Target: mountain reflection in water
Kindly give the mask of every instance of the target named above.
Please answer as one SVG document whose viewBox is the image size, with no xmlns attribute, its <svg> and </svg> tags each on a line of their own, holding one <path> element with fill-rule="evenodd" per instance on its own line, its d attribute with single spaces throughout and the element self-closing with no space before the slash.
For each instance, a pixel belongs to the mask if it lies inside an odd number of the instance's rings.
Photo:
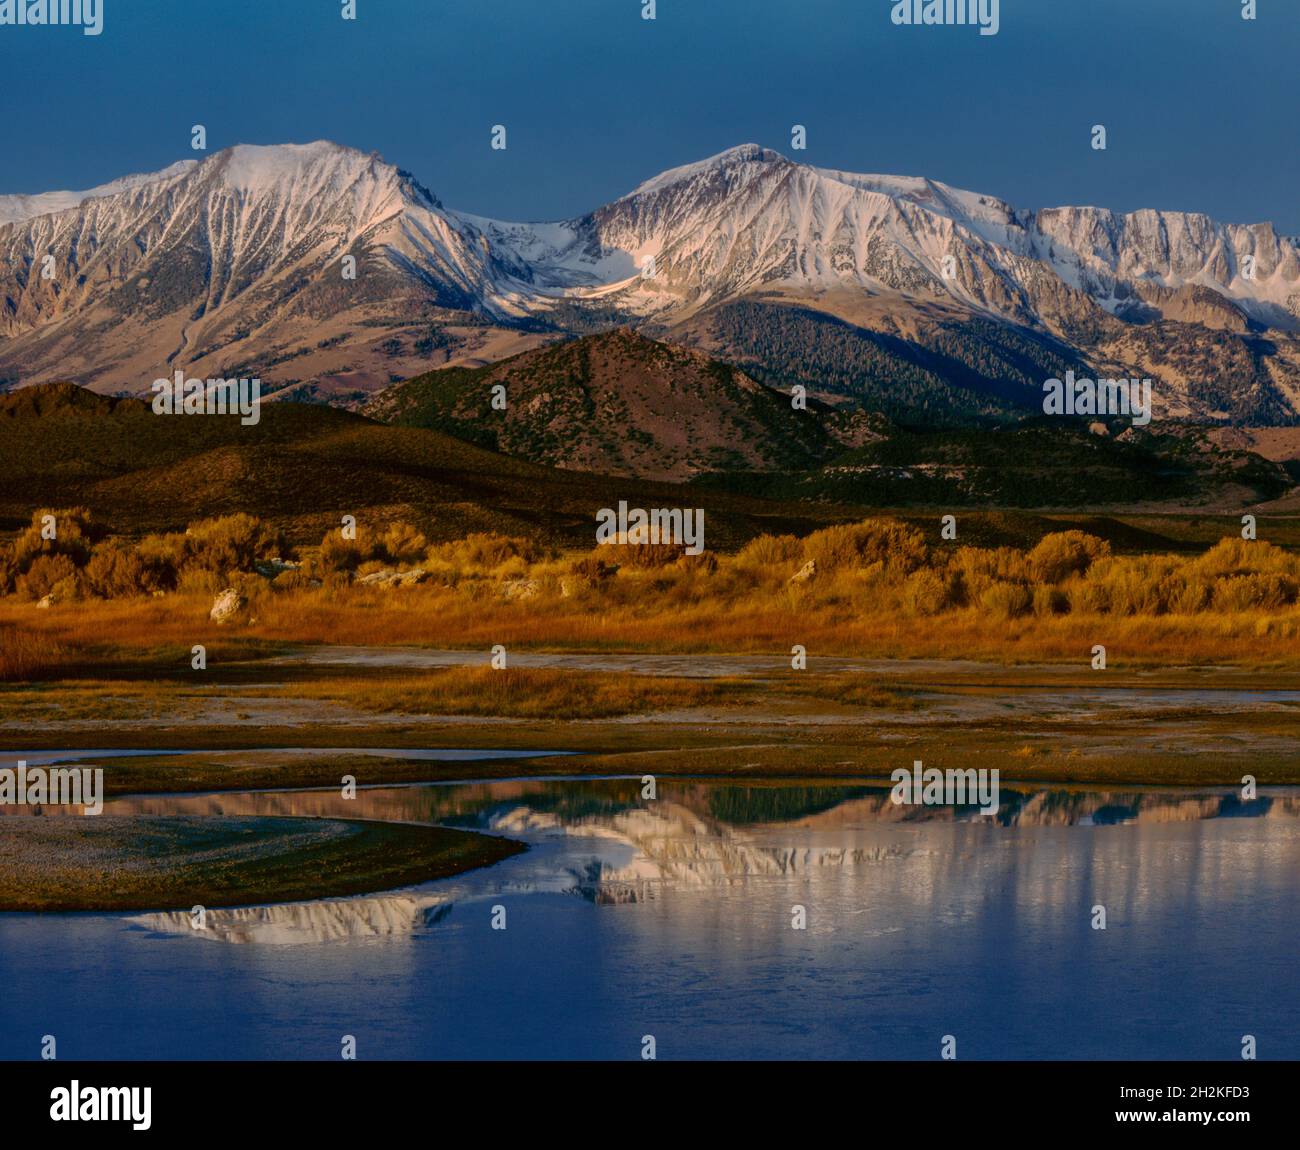
<svg viewBox="0 0 1300 1150">
<path fill-rule="evenodd" d="M 239 943 L 283 944 L 415 935 L 432 930 L 451 913 L 457 901 L 499 897 L 503 892 L 564 893 L 602 906 L 645 902 L 691 888 L 724 888 L 779 880 L 794 886 L 865 881 L 889 886 L 888 868 L 927 876 L 922 886 L 931 885 L 955 858 L 993 850 L 1003 829 L 1118 827 L 1108 848 L 1138 859 L 1153 847 L 1141 827 L 1230 818 L 1295 820 L 1300 817 L 1300 796 L 1281 790 L 1244 802 L 1237 791 L 1026 789 L 1002 788 L 1000 811 L 990 820 L 973 807 L 908 807 L 891 803 L 888 786 L 801 784 L 741 785 L 694 780 L 659 780 L 657 799 L 642 801 L 640 780 L 537 780 L 368 788 L 347 801 L 336 791 L 262 792 L 126 798 L 110 803 L 112 814 L 267 815 L 341 817 L 444 824 L 513 837 L 536 848 L 500 866 L 402 892 L 283 905 L 207 910 L 206 931 L 193 932 L 187 911 L 132 915 L 130 922 L 154 931 Z"/>
</svg>

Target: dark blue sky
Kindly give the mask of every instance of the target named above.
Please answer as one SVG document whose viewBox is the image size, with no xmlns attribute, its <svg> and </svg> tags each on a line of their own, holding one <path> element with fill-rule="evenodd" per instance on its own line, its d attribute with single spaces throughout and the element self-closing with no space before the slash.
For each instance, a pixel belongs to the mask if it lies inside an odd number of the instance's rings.
<svg viewBox="0 0 1300 1150">
<path fill-rule="evenodd" d="M 897 28 L 888 20 L 892 0 L 659 0 L 657 21 L 641 20 L 641 0 L 359 0 L 356 23 L 341 20 L 338 0 L 105 0 L 105 31 L 96 39 L 67 28 L 0 28 L 0 193 L 84 187 L 189 156 L 189 125 L 206 124 L 210 150 L 238 142 L 270 143 L 327 138 L 380 153 L 413 172 L 450 206 L 505 218 L 561 218 L 595 207 L 661 170 L 752 140 L 822 167 L 929 176 L 1030 207 L 1087 203 L 1127 210 L 1143 207 L 1200 210 L 1236 223 L 1272 219 L 1284 232 L 1300 231 L 1300 0 L 1258 0 L 1259 20 L 1240 19 L 1240 0 L 1001 0 L 1001 32 L 984 38 L 970 28 Z M 1109 149 L 1094 153 L 1088 136 L 1094 122 L 1108 125 Z M 508 126 L 509 149 L 492 152 L 488 133 L 495 122 Z M 808 151 L 790 153 L 790 125 L 807 125 Z"/>
</svg>

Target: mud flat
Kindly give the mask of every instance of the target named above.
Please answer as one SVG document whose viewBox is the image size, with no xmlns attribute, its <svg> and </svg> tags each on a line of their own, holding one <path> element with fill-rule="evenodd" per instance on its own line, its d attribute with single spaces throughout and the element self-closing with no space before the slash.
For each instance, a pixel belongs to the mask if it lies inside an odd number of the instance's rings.
<svg viewBox="0 0 1300 1150">
<path fill-rule="evenodd" d="M 919 759 L 938 768 L 998 768 L 1004 781 L 1112 785 L 1241 785 L 1247 774 L 1263 785 L 1300 785 L 1300 673 L 1214 666 L 1096 671 L 1077 664 L 985 664 L 955 660 L 880 661 L 817 659 L 795 672 L 787 659 L 710 656 L 693 667 L 674 655 L 534 655 L 550 664 L 491 671 L 465 661 L 482 654 L 339 647 L 294 655 L 308 661 L 260 668 L 257 682 L 216 669 L 199 685 L 132 679 L 53 681 L 0 687 L 0 766 L 75 755 L 81 766 L 102 766 L 107 795 L 337 787 L 346 774 L 367 786 L 526 776 L 663 774 L 736 778 L 884 778 Z"/>
</svg>

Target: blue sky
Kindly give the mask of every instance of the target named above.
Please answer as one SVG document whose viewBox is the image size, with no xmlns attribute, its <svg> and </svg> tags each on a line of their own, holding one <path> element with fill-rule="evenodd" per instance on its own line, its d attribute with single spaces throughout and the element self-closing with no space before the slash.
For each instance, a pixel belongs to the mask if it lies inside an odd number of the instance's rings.
<svg viewBox="0 0 1300 1150">
<path fill-rule="evenodd" d="M 888 20 L 892 0 L 658 0 L 656 21 L 641 20 L 641 0 L 357 0 L 358 20 L 342 21 L 337 0 L 104 0 L 104 33 L 92 38 L 68 28 L 0 28 L 0 193 L 79 188 L 188 157 L 190 125 L 206 124 L 210 150 L 238 142 L 271 143 L 326 138 L 380 153 L 414 173 L 448 205 L 504 218 L 541 219 L 569 217 L 609 200 L 663 169 L 751 140 L 827 168 L 929 176 L 1030 207 L 1072 203 L 1196 210 L 1239 223 L 1270 219 L 1289 234 L 1300 231 L 1300 1 L 1258 0 L 1259 20 L 1242 21 L 1240 0 L 1001 0 L 1001 32 L 984 38 L 970 28 L 898 28 Z M 1108 151 L 1092 151 L 1089 130 L 1097 122 L 1109 129 Z M 808 149 L 791 153 L 790 127 L 807 126 Z M 489 149 L 492 124 L 508 128 L 507 151 Z"/>
</svg>

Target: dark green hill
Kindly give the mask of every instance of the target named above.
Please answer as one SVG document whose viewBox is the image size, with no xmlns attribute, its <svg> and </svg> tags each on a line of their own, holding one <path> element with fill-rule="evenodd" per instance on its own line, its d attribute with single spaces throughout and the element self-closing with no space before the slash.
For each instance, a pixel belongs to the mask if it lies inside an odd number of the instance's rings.
<svg viewBox="0 0 1300 1150">
<path fill-rule="evenodd" d="M 806 410 L 793 408 L 789 395 L 760 384 L 740 370 L 685 347 L 653 341 L 623 328 L 539 348 L 478 369 L 451 368 L 433 371 L 386 390 L 366 407 L 366 413 L 395 424 L 430 427 L 512 455 L 563 468 L 677 481 L 712 472 L 788 470 L 813 466 L 862 437 L 852 417 L 836 416 L 815 401 Z M 493 387 L 505 386 L 506 409 L 492 407 Z"/>
<path fill-rule="evenodd" d="M 390 426 L 325 406 L 264 403 L 259 424 L 245 427 L 233 416 L 161 416 L 140 400 L 107 398 L 65 383 L 26 388 L 0 399 L 0 530 L 18 530 L 41 507 L 86 506 L 105 531 L 130 535 L 181 528 L 200 518 L 243 510 L 284 529 L 294 543 L 315 543 L 346 514 L 408 519 L 434 540 L 458 538 L 472 531 L 498 531 L 581 548 L 593 544 L 596 511 L 625 499 L 634 507 L 704 507 L 707 544 L 712 549 L 729 550 L 759 532 L 797 533 L 893 508 L 932 528 L 939 511 L 964 509 L 962 540 L 1034 541 L 1049 525 L 1040 515 L 980 508 L 1079 508 L 1071 520 L 1088 521 L 1120 547 L 1160 547 L 1162 538 L 1179 539 L 1181 529 L 1147 520 L 1131 528 L 1136 509 L 1208 508 L 1188 540 L 1214 541 L 1228 529 L 1222 511 L 1285 490 L 1291 480 L 1280 467 L 1249 453 L 1215 449 L 1198 430 L 1105 438 L 1074 426 L 1044 422 L 981 430 L 898 428 L 876 419 L 869 443 L 839 451 L 829 464 L 776 473 L 734 472 L 682 485 L 555 469 L 497 453 L 433 430 Z M 1108 519 L 1089 515 L 1088 508 L 1124 509 Z"/>
<path fill-rule="evenodd" d="M 39 507 L 86 506 L 107 531 L 126 534 L 179 529 L 195 519 L 243 510 L 283 527 L 296 542 L 315 542 L 345 514 L 376 513 L 413 520 L 433 539 L 458 538 L 472 531 L 494 530 L 580 545 L 594 543 L 595 512 L 626 498 L 632 506 L 705 506 L 710 547 L 737 543 L 762 530 L 797 531 L 853 512 L 829 507 L 785 508 L 725 492 L 705 493 L 672 485 L 553 469 L 489 451 L 437 431 L 384 425 L 358 415 L 316 405 L 264 403 L 259 424 L 243 427 L 236 416 L 157 416 L 145 402 L 100 396 L 68 383 L 25 388 L 0 399 L 0 530 L 25 526 Z"/>
<path fill-rule="evenodd" d="M 978 428 L 895 427 L 888 436 L 840 454 L 819 469 L 778 474 L 703 477 L 698 485 L 745 492 L 776 500 L 827 500 L 868 505 L 1025 508 L 1046 507 L 1104 507 L 1134 509 L 1154 505 L 1193 507 L 1220 504 L 1230 507 L 1279 497 L 1293 485 L 1284 467 L 1248 452 L 1219 449 L 1199 428 L 1185 427 L 1158 434 L 1114 425 L 1107 434 L 1094 433 L 1079 422 L 1038 419 L 1018 424 Z"/>
<path fill-rule="evenodd" d="M 848 396 L 863 408 L 904 422 L 940 426 L 972 426 L 1019 418 L 1042 409 L 1041 382 L 1078 363 L 1065 346 L 1030 330 L 981 318 L 930 323 L 924 342 L 861 327 L 815 309 L 756 300 L 743 300 L 723 305 L 708 313 L 708 332 L 714 345 L 728 349 L 728 356 L 762 382 L 784 389 L 800 383 L 813 392 Z"/>
</svg>

